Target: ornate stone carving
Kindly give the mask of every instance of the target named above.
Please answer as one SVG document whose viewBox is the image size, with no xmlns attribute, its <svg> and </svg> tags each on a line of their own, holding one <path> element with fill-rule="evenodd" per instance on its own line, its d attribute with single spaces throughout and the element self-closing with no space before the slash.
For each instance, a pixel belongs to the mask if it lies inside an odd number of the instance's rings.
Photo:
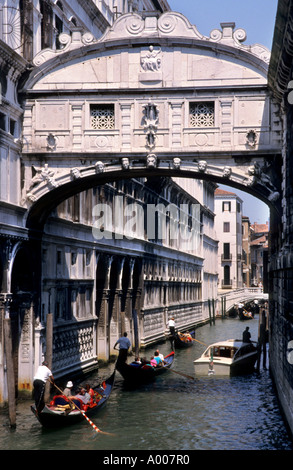
<svg viewBox="0 0 293 470">
<path fill-rule="evenodd" d="M 72 168 L 70 172 L 72 180 L 75 180 L 80 178 L 81 176 L 80 170 L 77 168 Z"/>
<path fill-rule="evenodd" d="M 95 169 L 96 173 L 103 173 L 105 169 L 104 164 L 102 161 L 99 161 L 95 163 Z"/>
<path fill-rule="evenodd" d="M 146 137 L 146 146 L 151 149 L 155 148 L 156 135 L 155 135 L 157 130 L 158 118 L 159 113 L 157 109 L 157 105 L 152 102 L 149 102 L 148 104 L 144 106 L 144 128 L 145 126 L 147 136 Z"/>
<path fill-rule="evenodd" d="M 146 164 L 148 169 L 152 169 L 156 168 L 157 164 L 157 156 L 155 154 L 151 153 L 152 154 L 147 155 Z"/>
<path fill-rule="evenodd" d="M 49 133 L 46 140 L 47 140 L 47 149 L 52 151 L 55 150 L 56 150 L 57 142 L 57 138 L 51 133 Z"/>
<path fill-rule="evenodd" d="M 146 54 L 141 57 L 141 66 L 144 71 L 157 71 L 160 69 L 161 65 L 161 57 L 160 59 L 161 48 L 160 48 L 156 51 L 152 45 L 150 47 L 149 45 L 149 50 Z"/>
<path fill-rule="evenodd" d="M 55 173 L 55 171 L 49 169 L 48 164 L 45 164 L 43 168 L 35 168 L 33 165 L 33 169 L 34 169 L 36 173 L 34 177 L 32 179 L 28 191 L 32 190 L 34 187 L 45 181 L 50 189 L 58 186 L 58 184 L 53 177 L 54 177 Z"/>
<path fill-rule="evenodd" d="M 207 166 L 207 162 L 203 160 L 200 160 L 198 163 L 198 171 L 204 173 L 206 172 Z"/>
<path fill-rule="evenodd" d="M 231 167 L 229 167 L 225 166 L 223 170 L 223 177 L 226 178 L 230 178 L 231 176 L 232 171 Z"/>
<path fill-rule="evenodd" d="M 251 129 L 251 130 L 248 131 L 246 135 L 246 143 L 249 147 L 254 148 L 256 146 L 258 139 L 258 137 L 256 131 Z"/>
<path fill-rule="evenodd" d="M 273 202 L 279 199 L 280 195 L 276 188 L 273 184 L 270 177 L 266 173 L 267 169 L 266 165 L 261 166 L 255 161 L 254 164 L 248 168 L 249 177 L 247 182 L 248 186 L 253 186 L 260 185 L 264 187 L 269 193 L 268 197 L 269 201 Z"/>
<path fill-rule="evenodd" d="M 214 126 L 214 102 L 196 102 L 190 104 L 190 114 L 189 118 L 190 122 L 190 127 L 199 128 L 197 127 L 205 128 Z"/>
<path fill-rule="evenodd" d="M 128 158 L 124 157 L 121 160 L 122 169 L 124 170 L 128 170 L 130 167 L 130 163 Z"/>
<path fill-rule="evenodd" d="M 178 157 L 174 157 L 172 161 L 172 168 L 178 170 L 180 169 L 181 161 L 182 160 Z"/>
</svg>

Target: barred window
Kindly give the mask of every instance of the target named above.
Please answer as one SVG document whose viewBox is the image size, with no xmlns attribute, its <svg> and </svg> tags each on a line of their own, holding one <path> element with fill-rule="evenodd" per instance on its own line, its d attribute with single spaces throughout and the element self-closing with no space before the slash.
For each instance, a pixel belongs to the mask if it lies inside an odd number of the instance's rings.
<svg viewBox="0 0 293 470">
<path fill-rule="evenodd" d="M 115 122 L 114 113 L 114 105 L 108 104 L 103 104 L 99 105 L 95 104 L 90 106 L 90 110 L 91 128 L 94 129 L 99 130 L 114 129 Z"/>
<path fill-rule="evenodd" d="M 190 127 L 214 127 L 214 102 L 194 102 L 190 104 L 189 114 L 190 116 Z"/>
</svg>

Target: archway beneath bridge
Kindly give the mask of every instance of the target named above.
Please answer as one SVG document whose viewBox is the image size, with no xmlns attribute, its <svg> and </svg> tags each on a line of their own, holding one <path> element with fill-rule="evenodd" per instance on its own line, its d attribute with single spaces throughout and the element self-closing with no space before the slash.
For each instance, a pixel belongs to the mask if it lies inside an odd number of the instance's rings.
<svg viewBox="0 0 293 470">
<path fill-rule="evenodd" d="M 249 194 L 264 202 L 270 208 L 271 216 L 274 221 L 280 220 L 280 204 L 279 193 L 271 189 L 269 185 L 258 182 L 256 177 L 253 187 L 247 184 L 248 178 L 238 177 L 239 182 L 235 179 L 215 175 L 223 171 L 223 167 L 212 168 L 204 161 L 198 162 L 196 158 L 192 158 L 189 164 L 187 160 L 181 164 L 180 168 L 172 168 L 170 163 L 162 161 L 161 167 L 159 162 L 155 167 L 147 168 L 142 158 L 140 164 L 134 161 L 133 168 L 129 166 L 126 171 L 121 170 L 121 163 L 109 165 L 106 170 L 97 175 L 96 166 L 79 171 L 79 178 L 72 180 L 69 174 L 60 179 L 58 187 L 49 190 L 46 183 L 42 189 L 43 194 L 33 203 L 29 205 L 26 217 L 26 228 L 39 230 L 42 229 L 50 213 L 63 201 L 85 190 L 114 181 L 125 180 L 136 178 L 152 178 L 157 177 L 162 178 L 166 177 L 185 178 L 208 181 L 229 186 Z M 280 167 L 280 161 L 277 157 L 272 168 L 275 168 L 274 179 L 281 181 Z M 204 171 L 200 171 L 200 165 L 205 163 Z M 41 192 L 41 187 L 37 189 Z M 33 200 L 32 192 L 30 196 Z"/>
</svg>

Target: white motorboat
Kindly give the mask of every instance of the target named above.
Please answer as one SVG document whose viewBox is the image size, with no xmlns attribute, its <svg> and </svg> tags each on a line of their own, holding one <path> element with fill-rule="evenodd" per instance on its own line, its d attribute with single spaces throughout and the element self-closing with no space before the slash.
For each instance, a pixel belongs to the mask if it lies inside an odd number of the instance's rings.
<svg viewBox="0 0 293 470">
<path fill-rule="evenodd" d="M 200 358 L 194 361 L 195 375 L 199 376 L 206 375 L 235 375 L 248 372 L 253 371 L 255 363 L 257 359 L 257 348 L 255 342 L 243 343 L 241 340 L 233 339 L 232 339 L 211 344 L 204 352 Z"/>
</svg>

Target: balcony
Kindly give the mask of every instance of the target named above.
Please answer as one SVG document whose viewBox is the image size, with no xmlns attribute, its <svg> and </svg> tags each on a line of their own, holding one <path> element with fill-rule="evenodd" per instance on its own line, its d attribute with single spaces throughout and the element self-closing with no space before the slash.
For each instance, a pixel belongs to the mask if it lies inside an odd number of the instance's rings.
<svg viewBox="0 0 293 470">
<path fill-rule="evenodd" d="M 221 256 L 221 262 L 232 262 L 232 254 L 230 253 L 223 253 Z"/>
<path fill-rule="evenodd" d="M 222 290 L 223 289 L 231 289 L 232 287 L 232 280 L 230 279 L 223 279 L 221 283 Z"/>
</svg>

